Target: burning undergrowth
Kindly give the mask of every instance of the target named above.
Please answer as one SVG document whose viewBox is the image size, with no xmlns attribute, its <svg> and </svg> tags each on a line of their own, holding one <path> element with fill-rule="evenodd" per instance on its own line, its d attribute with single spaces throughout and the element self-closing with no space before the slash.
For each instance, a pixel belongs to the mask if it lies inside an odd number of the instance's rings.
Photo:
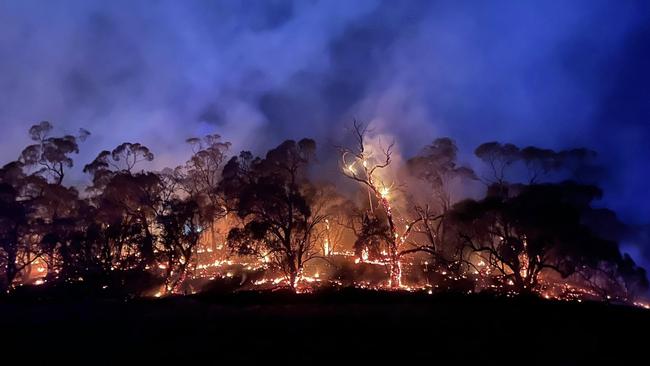
<svg viewBox="0 0 650 366">
<path fill-rule="evenodd" d="M 315 140 L 285 141 L 260 158 L 247 151 L 229 157 L 230 144 L 215 135 L 189 140 L 194 153 L 185 165 L 156 172 L 142 170 L 141 165 L 155 158 L 151 150 L 137 143 L 125 143 L 102 153 L 83 168 L 93 180 L 81 195 L 77 187 L 64 186 L 64 178 L 80 142 L 89 135 L 51 137 L 52 125 L 44 122 L 29 129 L 34 143 L 23 151 L 20 159 L 1 168 L 2 285 L 8 294 L 20 293 L 27 284 L 48 288 L 65 287 L 92 288 L 94 296 L 118 293 L 141 297 L 288 289 L 297 293 L 349 288 L 429 294 L 456 293 L 488 293 L 506 296 L 529 295 L 568 301 L 598 300 L 647 306 L 639 296 L 648 287 L 645 271 L 620 249 L 615 237 L 602 235 L 604 227 L 617 228 L 619 236 L 624 236 L 625 225 L 591 204 L 603 194 L 596 186 L 569 180 L 593 166 L 594 153 L 583 148 L 559 151 L 491 142 L 480 145 L 474 153 L 486 166 L 478 172 L 458 161 L 456 144 L 450 138 L 438 138 L 413 158 L 398 156 L 396 145 L 357 121 L 351 127 L 348 142 L 334 150 L 337 174 L 328 178 L 318 171 Z M 476 195 L 466 193 L 481 186 L 488 187 Z"/>
</svg>

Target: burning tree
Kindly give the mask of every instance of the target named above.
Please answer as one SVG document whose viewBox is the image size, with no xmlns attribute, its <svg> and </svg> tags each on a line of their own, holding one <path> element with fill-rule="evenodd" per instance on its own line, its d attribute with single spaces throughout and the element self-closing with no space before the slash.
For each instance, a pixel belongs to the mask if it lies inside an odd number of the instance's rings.
<svg viewBox="0 0 650 366">
<path fill-rule="evenodd" d="M 50 138 L 51 124 L 39 123 L 29 130 L 35 143 L 24 149 L 20 159 L 0 169 L 0 288 L 9 292 L 17 284 L 75 284 L 89 289 L 99 287 L 142 294 L 166 284 L 160 294 L 179 291 L 183 286 L 213 279 L 217 273 L 233 276 L 228 266 L 237 265 L 250 272 L 271 267 L 282 272 L 287 284 L 297 290 L 310 283 L 327 283 L 328 277 L 318 270 L 311 278 L 307 263 L 320 258 L 337 267 L 338 277 L 330 274 L 329 284 L 368 287 L 367 277 L 384 279 L 387 268 L 390 288 L 401 287 L 402 263 L 411 278 L 422 277 L 409 269 L 421 268 L 409 254 L 428 253 L 434 258 L 433 263 L 446 288 L 532 292 L 565 299 L 583 296 L 631 300 L 637 290 L 649 286 L 644 270 L 619 249 L 617 241 L 639 235 L 617 220 L 613 212 L 590 207 L 601 191 L 595 187 L 571 183 L 544 183 L 543 177 L 561 178 L 594 171 L 589 160 L 594 154 L 584 148 L 560 151 L 495 143 L 482 144 L 474 153 L 486 163 L 490 174 L 483 177 L 488 188 L 485 198 L 455 203 L 455 185 L 477 179 L 472 170 L 457 163 L 457 147 L 450 138 L 437 139 L 405 164 L 413 186 L 396 188 L 390 176 L 394 167 L 393 145 L 370 144 L 367 126 L 354 122 L 352 148 L 339 148 L 343 175 L 360 186 L 360 200 L 352 200 L 327 181 L 314 181 L 314 140 L 285 141 L 261 158 L 244 151 L 223 166 L 230 144 L 211 134 L 201 139 L 189 139 L 193 152 L 186 164 L 159 172 L 140 170 L 139 164 L 154 159 L 150 150 L 139 143 L 123 143 L 111 151 L 103 151 L 83 170 L 93 176 L 88 197 L 81 197 L 76 188 L 62 184 L 80 137 Z M 217 223 L 228 231 L 227 246 L 237 257 L 202 262 L 197 254 L 213 251 L 199 247 Z M 436 275 L 420 286 L 431 293 Z M 267 284 L 269 279 L 253 280 L 250 285 Z M 355 246 L 352 253 L 346 243 Z M 284 279 L 274 278 L 275 285 Z"/>
<path fill-rule="evenodd" d="M 34 143 L 22 150 L 19 160 L 6 165 L 0 174 L 3 195 L 0 219 L 0 234 L 2 242 L 0 253 L 6 269 L 2 287 L 10 288 L 15 278 L 21 275 L 23 282 L 30 280 L 32 264 L 39 260 L 47 263 L 48 276 L 55 277 L 60 268 L 68 247 L 73 244 L 70 239 L 76 230 L 76 219 L 80 202 L 77 189 L 63 186 L 63 180 L 68 169 L 74 165 L 70 155 L 79 152 L 78 141 L 83 141 L 90 133 L 81 128 L 79 136 L 66 135 L 59 137 L 50 137 L 53 127 L 51 123 L 44 121 L 32 126 L 29 130 L 29 136 Z M 46 267 L 38 267 L 39 271 L 45 272 Z"/>
<path fill-rule="evenodd" d="M 79 245 L 79 237 L 81 233 L 82 221 L 86 220 L 78 214 L 86 203 L 78 197 L 78 193 L 75 188 L 46 183 L 39 187 L 39 194 L 32 198 L 32 202 L 37 207 L 32 221 L 33 229 L 37 231 L 40 242 L 42 258 L 47 265 L 47 276 L 51 278 L 58 275 L 67 276 L 76 273 L 77 251 L 75 247 Z"/>
<path fill-rule="evenodd" d="M 381 147 L 377 150 L 381 153 L 376 157 L 368 150 L 365 140 L 369 131 L 368 126 L 354 120 L 352 132 L 356 143 L 353 148 L 340 147 L 341 161 L 341 171 L 348 178 L 359 183 L 368 190 L 369 209 L 362 222 L 361 234 L 356 244 L 357 248 L 363 250 L 364 246 L 378 248 L 382 243 L 386 246 L 386 251 L 378 250 L 382 256 L 384 261 L 388 263 L 390 275 L 390 287 L 397 288 L 401 286 L 401 267 L 400 258 L 403 253 L 400 252 L 401 246 L 407 236 L 411 226 L 407 225 L 404 233 L 400 236 L 396 224 L 390 200 L 391 186 L 380 177 L 380 172 L 390 166 L 394 142 L 385 149 Z M 380 212 L 376 212 L 373 204 L 376 199 Z"/>
<path fill-rule="evenodd" d="M 20 190 L 25 178 L 22 172 L 20 163 L 9 163 L 0 170 L 0 265 L 3 269 L 0 278 L 0 289 L 4 292 L 8 291 L 21 271 L 34 260 L 31 255 L 32 251 L 28 241 L 24 240 L 29 228 L 29 209 L 25 201 L 20 199 Z M 25 255 L 29 256 L 27 260 L 22 260 Z"/>
<path fill-rule="evenodd" d="M 155 232 L 156 218 L 161 209 L 161 193 L 163 189 L 160 176 L 151 172 L 133 172 L 134 167 L 140 162 L 153 160 L 154 156 L 147 147 L 137 143 L 123 143 L 111 151 L 101 151 L 94 161 L 84 167 L 84 171 L 93 175 L 93 185 L 89 189 L 97 194 L 91 199 L 100 212 L 97 219 L 101 224 L 101 232 L 106 244 L 101 251 L 102 261 L 108 270 L 116 267 L 125 269 L 137 266 L 144 268 L 154 265 L 156 237 Z"/>
<path fill-rule="evenodd" d="M 465 264 L 477 268 L 471 256 L 476 255 L 484 261 L 506 281 L 511 282 L 519 292 L 530 292 L 539 289 L 540 277 L 545 273 L 555 273 L 565 279 L 572 275 L 590 273 L 596 270 L 613 267 L 627 271 L 631 268 L 621 255 L 616 242 L 603 239 L 582 223 L 585 213 L 591 210 L 590 203 L 601 194 L 596 187 L 569 183 L 557 184 L 544 184 L 527 186 L 515 197 L 491 196 L 479 201 L 467 200 L 455 205 L 451 213 L 461 247 L 465 249 Z M 620 275 L 625 271 L 617 271 Z"/>
<path fill-rule="evenodd" d="M 230 146 L 230 142 L 222 142 L 220 135 L 208 135 L 203 138 L 191 138 L 185 141 L 192 146 L 192 156 L 185 164 L 174 169 L 165 169 L 159 175 L 162 186 L 161 197 L 162 206 L 157 218 L 160 234 L 158 249 L 160 259 L 165 272 L 165 292 L 174 292 L 195 268 L 195 256 L 201 238 L 208 228 L 212 244 L 215 244 L 215 222 L 224 217 L 227 212 L 224 199 L 219 191 L 219 184 L 226 153 Z"/>
<path fill-rule="evenodd" d="M 318 247 L 320 236 L 319 227 L 324 221 L 326 217 L 321 211 L 323 199 L 322 193 L 307 177 L 307 168 L 313 160 L 315 149 L 315 141 L 308 139 L 298 141 L 288 140 L 268 152 L 265 158 L 253 158 L 249 152 L 242 152 L 239 157 L 233 157 L 224 168 L 221 188 L 229 202 L 243 223 L 241 227 L 231 229 L 228 236 L 228 245 L 238 254 L 255 256 L 265 261 L 274 263 L 286 276 L 291 287 L 295 289 L 299 283 L 304 266 L 307 262 L 320 257 Z"/>
<path fill-rule="evenodd" d="M 201 217 L 201 212 L 198 203 L 191 197 L 183 199 L 175 197 L 166 202 L 164 212 L 157 218 L 161 227 L 160 242 L 160 251 L 165 271 L 165 290 L 172 293 L 185 279 L 192 265 L 192 259 L 200 238 L 201 233 L 206 222 L 205 217 Z"/>
</svg>

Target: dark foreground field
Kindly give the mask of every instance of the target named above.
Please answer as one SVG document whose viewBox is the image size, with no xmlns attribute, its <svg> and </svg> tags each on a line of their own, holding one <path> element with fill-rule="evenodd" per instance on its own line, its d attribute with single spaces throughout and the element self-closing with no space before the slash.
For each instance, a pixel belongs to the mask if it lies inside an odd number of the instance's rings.
<svg viewBox="0 0 650 366">
<path fill-rule="evenodd" d="M 560 365 L 585 364 L 620 364 L 641 357 L 640 364 L 645 364 L 650 356 L 650 311 L 596 303 L 555 303 L 532 299 L 510 299 L 485 296 L 431 296 L 415 294 L 364 292 L 350 290 L 316 295 L 292 295 L 284 293 L 250 293 L 233 295 L 122 301 L 118 300 L 6 300 L 0 303 L 1 358 L 21 360 L 20 364 L 49 364 L 53 360 L 89 364 L 151 364 L 155 362 L 186 364 L 196 363 L 210 365 L 257 362 L 286 364 L 334 361 L 344 364 L 365 359 L 360 365 L 373 361 L 397 361 L 401 364 L 427 364 L 454 365 L 471 359 L 486 364 L 537 364 Z"/>
</svg>

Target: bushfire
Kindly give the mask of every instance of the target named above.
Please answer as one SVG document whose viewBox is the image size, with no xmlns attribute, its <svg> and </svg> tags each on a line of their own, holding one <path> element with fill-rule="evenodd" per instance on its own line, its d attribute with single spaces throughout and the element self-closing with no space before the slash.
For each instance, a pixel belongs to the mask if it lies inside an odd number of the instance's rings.
<svg viewBox="0 0 650 366">
<path fill-rule="evenodd" d="M 160 171 L 146 171 L 135 167 L 154 160 L 153 152 L 139 143 L 125 143 L 102 153 L 83 169 L 93 180 L 83 197 L 76 187 L 66 187 L 62 181 L 81 136 L 50 137 L 53 127 L 45 121 L 29 129 L 35 143 L 25 148 L 20 159 L 0 169 L 2 287 L 8 294 L 24 285 L 47 286 L 82 284 L 107 292 L 134 284 L 136 294 L 157 297 L 214 290 L 229 291 L 289 289 L 302 294 L 325 288 L 354 287 L 382 291 L 492 293 L 508 296 L 532 294 L 548 299 L 572 301 L 599 300 L 649 307 L 639 296 L 648 286 L 644 269 L 637 266 L 606 230 L 608 224 L 622 226 L 609 211 L 590 205 L 601 193 L 597 187 L 572 182 L 571 173 L 593 155 L 583 149 L 558 151 L 490 142 L 480 145 L 473 153 L 487 167 L 479 173 L 458 161 L 456 144 L 450 138 L 438 138 L 413 157 L 398 156 L 396 145 L 357 121 L 352 124 L 349 145 L 339 145 L 330 164 L 339 172 L 335 178 L 319 175 L 324 160 L 316 161 L 316 142 L 310 139 L 287 140 L 258 158 L 247 150 L 228 158 L 230 146 L 217 135 L 189 139 L 193 154 L 185 165 Z M 486 187 L 479 196 L 467 194 L 468 187 Z"/>
</svg>

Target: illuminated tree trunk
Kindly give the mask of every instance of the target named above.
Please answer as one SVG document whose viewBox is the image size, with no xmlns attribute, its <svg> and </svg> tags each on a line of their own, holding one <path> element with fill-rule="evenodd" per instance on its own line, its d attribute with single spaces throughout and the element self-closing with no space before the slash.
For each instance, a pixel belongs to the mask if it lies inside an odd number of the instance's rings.
<svg viewBox="0 0 650 366">
<path fill-rule="evenodd" d="M 385 197 L 381 197 L 380 201 L 386 213 L 389 226 L 389 232 L 390 238 L 388 241 L 388 255 L 390 276 L 389 283 L 390 287 L 394 289 L 401 287 L 401 268 L 399 252 L 399 244 L 397 240 L 397 235 L 392 214 L 392 210 L 388 201 Z"/>
<path fill-rule="evenodd" d="M 289 274 L 289 283 L 291 288 L 295 291 L 297 287 L 299 278 L 298 277 L 297 271 L 291 270 Z"/>
<path fill-rule="evenodd" d="M 394 289 L 401 287 L 401 264 L 398 256 L 391 256 L 390 267 L 390 287 Z"/>
<path fill-rule="evenodd" d="M 288 262 L 289 262 L 288 275 L 289 284 L 292 290 L 296 291 L 300 280 L 302 270 L 302 266 L 299 264 L 297 264 L 295 258 L 292 256 L 290 256 Z"/>
</svg>

